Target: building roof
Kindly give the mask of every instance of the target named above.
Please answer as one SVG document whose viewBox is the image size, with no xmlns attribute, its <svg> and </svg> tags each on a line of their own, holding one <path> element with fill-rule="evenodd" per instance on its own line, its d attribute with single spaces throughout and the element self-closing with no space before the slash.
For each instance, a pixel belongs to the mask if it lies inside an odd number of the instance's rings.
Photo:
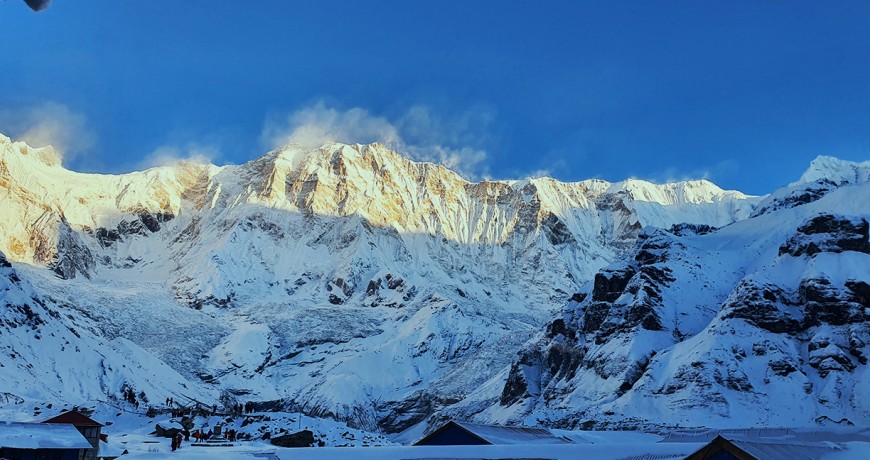
<svg viewBox="0 0 870 460">
<path fill-rule="evenodd" d="M 91 445 L 73 425 L 65 424 L 51 424 L 8 422 L 0 422 L 0 447 L 19 449 L 90 449 Z"/>
<path fill-rule="evenodd" d="M 776 443 L 743 441 L 733 440 L 731 443 L 742 450 L 759 459 L 770 460 L 808 460 L 821 459 L 824 455 L 843 450 L 845 449 L 833 443 Z"/>
<path fill-rule="evenodd" d="M 689 442 L 694 443 L 709 442 L 720 436 L 730 440 L 738 440 L 756 442 L 774 443 L 779 442 L 784 443 L 845 442 L 870 442 L 870 428 L 850 427 L 833 427 L 829 429 L 799 428 L 763 428 L 741 429 L 697 429 L 673 431 L 664 435 L 662 442 Z"/>
<path fill-rule="evenodd" d="M 502 426 L 450 421 L 440 427 L 417 442 L 418 443 L 435 436 L 454 425 L 487 444 L 499 445 L 522 444 L 566 444 L 570 442 L 554 435 L 544 428 Z"/>
<path fill-rule="evenodd" d="M 766 439 L 762 440 L 758 439 L 751 441 L 743 439 L 731 439 L 721 436 L 717 436 L 705 446 L 686 458 L 690 460 L 709 458 L 718 451 L 728 451 L 741 460 L 817 460 L 830 453 L 844 450 L 844 447 L 831 442 L 790 441 Z"/>
<path fill-rule="evenodd" d="M 787 428 L 763 428 L 741 429 L 728 429 L 718 430 L 717 429 L 684 429 L 670 432 L 666 434 L 662 442 L 689 442 L 693 443 L 704 442 L 710 442 L 720 436 L 730 439 L 739 439 L 752 440 L 764 438 L 781 438 L 794 436 L 795 431 Z"/>
<path fill-rule="evenodd" d="M 43 423 L 71 424 L 80 427 L 102 427 L 103 425 L 77 411 L 73 410 L 72 411 L 68 411 L 43 421 Z"/>
</svg>

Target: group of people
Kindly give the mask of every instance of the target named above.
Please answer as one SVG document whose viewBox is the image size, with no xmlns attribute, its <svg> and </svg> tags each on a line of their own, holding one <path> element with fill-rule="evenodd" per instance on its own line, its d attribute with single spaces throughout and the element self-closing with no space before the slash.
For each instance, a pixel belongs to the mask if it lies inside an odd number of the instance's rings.
<svg viewBox="0 0 870 460">
<path fill-rule="evenodd" d="M 171 449 L 173 452 L 181 448 L 183 441 L 189 441 L 190 436 L 193 436 L 195 442 L 204 442 L 209 439 L 215 437 L 221 437 L 220 424 L 213 430 L 197 429 L 192 432 L 186 430 L 178 433 L 171 438 Z M 254 412 L 254 402 L 247 402 L 243 404 L 239 403 L 231 406 L 233 412 L 237 414 L 246 414 Z M 223 432 L 223 437 L 230 442 L 236 442 L 238 434 L 237 430 L 231 429 Z M 165 399 L 166 406 L 170 408 L 177 404 L 172 397 Z M 211 416 L 217 415 L 217 405 L 211 407 Z M 208 416 L 208 407 L 203 412 Z M 198 411 L 202 409 L 197 405 Z M 174 409 L 173 416 L 176 416 Z"/>
<path fill-rule="evenodd" d="M 172 438 L 171 445 L 171 449 L 173 452 L 181 448 L 182 442 L 184 438 L 181 432 L 180 432 L 173 436 Z"/>
<path fill-rule="evenodd" d="M 246 414 L 254 412 L 253 402 L 247 402 L 243 404 L 235 404 L 232 408 L 235 414 Z"/>
<path fill-rule="evenodd" d="M 139 402 L 133 389 L 126 386 L 123 391 L 123 396 L 125 400 L 131 405 L 138 409 L 139 405 Z M 141 394 L 144 396 L 144 393 Z"/>
<path fill-rule="evenodd" d="M 196 442 L 204 441 L 209 438 L 209 433 L 205 431 L 201 431 L 198 429 L 191 434 Z"/>
</svg>

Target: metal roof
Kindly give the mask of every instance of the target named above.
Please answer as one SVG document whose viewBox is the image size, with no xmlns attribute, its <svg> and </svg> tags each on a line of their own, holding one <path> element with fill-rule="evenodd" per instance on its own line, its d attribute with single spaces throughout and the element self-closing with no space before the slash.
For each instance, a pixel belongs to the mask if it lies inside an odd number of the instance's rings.
<svg viewBox="0 0 870 460">
<path fill-rule="evenodd" d="M 93 427 L 102 427 L 103 425 L 95 421 L 89 417 L 77 411 L 73 410 L 71 411 L 67 411 L 43 421 L 43 423 L 52 423 L 71 424 L 76 426 Z"/>
<path fill-rule="evenodd" d="M 73 425 L 67 424 L 53 424 L 6 422 L 0 422 L 0 447 L 19 449 L 90 449 L 91 445 Z"/>
<path fill-rule="evenodd" d="M 755 442 L 736 440 L 729 441 L 735 446 L 758 459 L 769 460 L 816 460 L 829 453 L 844 450 L 843 448 L 833 443 L 789 443 L 767 442 Z"/>
<path fill-rule="evenodd" d="M 703 429 L 681 430 L 663 434 L 664 438 L 661 442 L 688 442 L 695 443 L 712 441 L 718 436 L 731 440 L 740 440 L 752 442 L 810 443 L 817 442 L 849 442 L 853 441 L 870 442 L 870 429 L 866 428 L 832 428 L 827 430 L 792 428 L 763 428 L 741 429 Z"/>
<path fill-rule="evenodd" d="M 720 435 L 687 457 L 689 459 L 710 458 L 708 456 L 720 451 L 728 451 L 740 458 L 752 458 L 760 460 L 819 460 L 829 454 L 847 450 L 847 445 L 826 441 L 822 442 L 816 441 L 804 441 L 792 439 L 769 437 L 760 437 L 753 440 L 730 438 L 725 435 Z M 743 454 L 737 455 L 736 450 Z"/>
<path fill-rule="evenodd" d="M 491 425 L 452 421 L 444 425 L 437 430 L 433 431 L 433 434 L 452 423 L 474 435 L 494 445 L 525 444 L 566 444 L 571 443 L 563 438 L 557 437 L 547 430 L 543 428 Z"/>
</svg>

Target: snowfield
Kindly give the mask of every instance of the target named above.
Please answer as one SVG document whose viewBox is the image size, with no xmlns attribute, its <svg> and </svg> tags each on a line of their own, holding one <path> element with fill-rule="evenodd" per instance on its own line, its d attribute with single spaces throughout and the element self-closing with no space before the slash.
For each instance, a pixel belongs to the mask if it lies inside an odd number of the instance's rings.
<svg viewBox="0 0 870 460">
<path fill-rule="evenodd" d="M 381 145 L 285 146 L 243 165 L 221 167 L 186 163 L 120 175 L 81 174 L 62 168 L 50 148 L 35 149 L 0 135 L 0 389 L 0 410 L 12 419 L 30 415 L 32 407 L 79 405 L 123 406 L 131 393 L 142 410 L 171 398 L 188 407 L 227 407 L 247 401 L 291 424 L 292 414 L 303 413 L 328 444 L 350 442 L 331 426 L 380 444 L 411 441 L 448 418 L 566 428 L 653 428 L 665 426 L 867 426 L 870 419 L 867 360 L 870 337 L 870 247 L 867 242 L 870 165 L 820 156 L 799 181 L 759 198 L 724 190 L 705 180 L 658 184 L 638 180 L 561 182 L 546 178 L 472 183 L 442 166 L 411 161 Z M 384 447 L 382 454 L 405 458 L 402 448 Z M 149 420 L 129 424 L 143 436 Z M 771 409 L 773 395 L 783 403 Z"/>
</svg>

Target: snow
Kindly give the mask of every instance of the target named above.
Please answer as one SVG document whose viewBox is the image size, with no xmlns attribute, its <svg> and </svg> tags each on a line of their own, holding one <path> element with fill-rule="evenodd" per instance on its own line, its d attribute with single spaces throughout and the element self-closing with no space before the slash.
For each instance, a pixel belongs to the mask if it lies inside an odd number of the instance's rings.
<svg viewBox="0 0 870 460">
<path fill-rule="evenodd" d="M 570 444 L 550 445 L 457 446 L 398 446 L 392 447 L 268 449 L 252 447 L 235 448 L 221 451 L 216 448 L 185 447 L 173 454 L 173 458 L 190 459 L 222 458 L 317 459 L 341 459 L 352 458 L 360 460 L 385 460 L 446 458 L 459 459 L 504 458 L 544 458 L 556 460 L 565 460 L 590 457 L 602 460 L 623 459 L 633 456 L 657 455 L 661 458 L 679 459 L 701 447 L 701 444 L 644 444 L 574 445 Z M 134 459 L 161 458 L 165 453 L 132 452 L 124 458 Z"/>
<path fill-rule="evenodd" d="M 809 444 L 803 443 L 799 444 L 762 442 L 755 442 L 739 440 L 731 440 L 732 444 L 743 451 L 751 455 L 755 458 L 769 460 L 792 460 L 798 458 L 825 458 L 826 454 L 843 450 L 840 446 L 825 444 Z"/>
<path fill-rule="evenodd" d="M 808 426 L 846 419 L 861 426 L 870 421 L 870 409 L 867 405 L 867 367 L 852 356 L 867 354 L 868 335 L 865 323 L 823 324 L 793 335 L 765 330 L 745 319 L 731 318 L 733 305 L 742 305 L 745 296 L 768 289 L 782 290 L 785 300 L 767 302 L 779 314 L 802 321 L 805 315 L 803 293 L 808 280 L 823 280 L 846 305 L 856 305 L 847 283 L 870 281 L 870 255 L 853 251 L 823 252 L 810 256 L 795 257 L 780 253 L 780 247 L 811 219 L 821 214 L 830 214 L 859 228 L 870 215 L 870 185 L 865 177 L 859 175 L 812 201 L 739 220 L 712 233 L 674 238 L 652 229 L 649 241 L 666 246 L 666 261 L 650 264 L 667 270 L 671 281 L 652 283 L 639 276 L 633 277 L 620 297 L 608 305 L 606 325 L 619 325 L 633 306 L 644 306 L 649 299 L 643 288 L 652 286 L 660 298 L 651 304 L 664 329 L 656 332 L 638 328 L 597 337 L 601 330 L 579 335 L 577 345 L 571 345 L 583 359 L 570 379 L 556 376 L 535 361 L 547 359 L 550 349 L 559 353 L 550 363 L 575 359 L 562 357 L 562 335 L 547 341 L 539 337 L 527 344 L 518 361 L 525 377 L 527 397 L 507 408 L 492 399 L 494 392 L 473 392 L 454 413 L 474 411 L 476 420 L 509 423 L 532 421 L 560 424 L 584 421 L 646 426 L 653 424 L 723 427 L 758 426 Z M 589 297 L 582 304 L 568 303 L 560 314 L 564 321 L 581 323 L 593 302 Z M 626 262 L 620 260 L 609 267 L 612 271 L 638 264 L 630 252 Z M 781 376 L 772 371 L 774 364 L 795 368 Z M 775 410 L 758 411 L 758 407 L 769 407 L 771 395 L 776 395 Z M 630 377 L 632 388 L 621 396 L 618 390 Z M 833 163 L 835 168 L 851 171 L 854 165 Z M 810 342 L 826 344 L 809 353 Z M 830 235 L 814 235 L 806 239 L 830 239 Z M 835 377 L 819 371 L 824 368 L 834 369 Z M 475 408 L 477 404 L 489 404 L 483 411 Z M 640 367 L 642 375 L 631 374 Z"/>
<path fill-rule="evenodd" d="M 92 447 L 89 443 L 73 425 L 6 422 L 0 422 L 0 447 L 23 449 L 81 449 Z"/>
<path fill-rule="evenodd" d="M 854 162 L 843 160 L 829 156 L 820 156 L 813 160 L 808 168 L 797 182 L 789 185 L 794 186 L 814 182 L 821 180 L 827 180 L 839 183 L 860 183 L 870 181 L 870 161 L 860 162 Z"/>
<path fill-rule="evenodd" d="M 119 456 L 123 454 L 127 449 L 125 445 L 119 443 L 114 441 L 114 439 L 110 439 L 107 441 L 100 441 L 98 449 L 98 454 L 101 456 Z"/>
<path fill-rule="evenodd" d="M 184 428 L 179 422 L 175 420 L 170 419 L 168 420 L 164 420 L 155 422 L 155 426 L 159 426 L 165 430 L 177 429 L 178 430 L 183 430 Z"/>
<path fill-rule="evenodd" d="M 485 446 L 408 446 L 352 448 L 318 448 L 278 449 L 261 446 L 246 446 L 224 449 L 214 448 L 185 447 L 172 454 L 172 458 L 189 459 L 296 459 L 327 460 L 352 458 L 360 460 L 385 460 L 446 458 L 459 459 L 504 458 L 544 458 L 556 460 L 572 460 L 578 458 L 595 458 L 601 460 L 623 460 L 629 458 L 653 458 L 661 460 L 682 459 L 705 445 L 694 443 L 622 443 L 618 444 L 584 444 Z M 843 448 L 830 448 L 820 452 L 819 460 L 841 460 L 864 459 L 870 443 L 862 442 L 852 442 L 839 445 Z M 124 458 L 139 459 L 164 458 L 167 452 L 133 452 Z"/>
<path fill-rule="evenodd" d="M 777 256 L 778 247 L 809 217 L 825 211 L 865 219 L 870 196 L 864 164 L 818 159 L 801 181 L 835 176 L 847 182 L 813 202 L 749 218 L 759 202 L 802 191 L 805 184 L 761 198 L 723 190 L 706 180 L 656 184 L 632 179 L 615 183 L 595 180 L 567 183 L 549 179 L 471 183 L 444 167 L 413 162 L 379 145 L 328 145 L 314 150 L 291 145 L 240 166 L 177 165 L 120 175 L 79 174 L 46 160 L 38 150 L 0 136 L 0 249 L 14 266 L 0 269 L 0 317 L 15 325 L 1 324 L 0 403 L 20 411 L 34 404 L 99 403 L 137 411 L 120 397 L 125 388 L 145 397 L 140 410 L 171 397 L 187 405 L 267 401 L 285 411 L 335 419 L 372 432 L 410 429 L 419 434 L 429 413 L 459 413 L 481 421 L 554 422 L 581 412 L 594 420 L 637 416 L 641 422 L 735 425 L 745 416 L 763 423 L 804 423 L 821 416 L 868 420 L 866 366 L 834 383 L 813 377 L 769 378 L 766 363 L 749 355 L 743 364 L 733 362 L 734 351 L 767 339 L 771 356 L 797 361 L 811 358 L 793 343 L 724 317 L 721 308 L 742 287 L 777 285 L 796 293 L 802 280 L 816 275 L 837 284 L 870 278 L 866 254 L 820 254 L 808 261 Z M 589 364 L 575 378 L 531 387 L 541 401 L 549 389 L 558 394 L 552 407 L 533 399 L 509 408 L 496 404 L 512 363 L 529 340 L 536 341 L 554 317 L 575 318 L 577 305 L 558 311 L 574 293 L 590 293 L 596 272 L 631 257 L 642 228 L 667 228 L 683 222 L 723 227 L 707 235 L 674 238 L 670 268 L 676 280 L 660 292 L 666 308 L 656 309 L 665 331 L 625 334 L 605 343 L 584 342 Z M 692 361 L 722 364 L 726 376 L 745 374 L 755 389 L 789 395 L 790 412 L 766 418 L 756 413 L 764 394 L 749 396 L 737 392 L 703 393 L 704 380 L 672 395 L 657 394 L 691 368 Z M 632 391 L 616 397 L 627 371 L 654 352 L 658 353 Z M 819 330 L 836 344 L 849 344 L 848 330 Z M 643 282 L 634 280 L 638 295 L 625 295 L 619 302 L 644 302 Z M 813 401 L 804 401 L 803 384 L 814 384 Z M 611 313 L 614 324 L 623 323 L 627 309 Z M 710 408 L 707 402 L 723 399 L 729 403 Z"/>
</svg>

